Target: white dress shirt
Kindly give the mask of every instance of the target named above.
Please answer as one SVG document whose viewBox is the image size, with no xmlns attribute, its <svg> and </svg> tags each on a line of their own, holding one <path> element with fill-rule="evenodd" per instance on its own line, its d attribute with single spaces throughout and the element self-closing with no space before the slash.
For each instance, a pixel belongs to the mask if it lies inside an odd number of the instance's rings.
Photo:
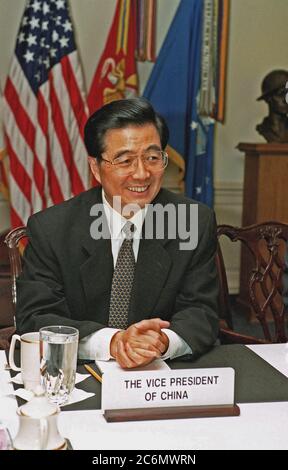
<svg viewBox="0 0 288 470">
<path fill-rule="evenodd" d="M 80 340 L 78 354 L 79 358 L 83 359 L 108 360 L 112 358 L 110 354 L 110 343 L 112 338 L 118 329 L 107 327 L 91 334 Z M 122 244 L 125 238 L 122 229 L 127 221 L 119 212 L 115 211 L 107 201 L 102 189 L 102 196 L 104 209 L 111 237 L 111 244 L 114 268 L 115 268 L 118 255 Z M 192 354 L 191 348 L 180 336 L 170 329 L 161 330 L 168 336 L 169 344 L 167 351 L 162 357 L 163 359 L 174 358 L 186 354 Z M 136 262 L 137 260 L 140 240 L 141 238 L 142 227 L 145 217 L 147 208 L 137 212 L 133 217 L 129 219 L 135 226 L 133 241 L 133 249 Z"/>
</svg>

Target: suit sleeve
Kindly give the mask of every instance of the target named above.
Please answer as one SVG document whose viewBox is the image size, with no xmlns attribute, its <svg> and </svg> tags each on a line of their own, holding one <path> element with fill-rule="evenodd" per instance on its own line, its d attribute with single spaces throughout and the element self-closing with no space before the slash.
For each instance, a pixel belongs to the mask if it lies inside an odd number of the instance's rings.
<svg viewBox="0 0 288 470">
<path fill-rule="evenodd" d="M 71 326 L 78 328 L 80 339 L 106 326 L 96 322 L 85 320 L 78 320 L 72 319 L 68 304 L 65 295 L 61 274 L 61 270 L 55 253 L 36 215 L 31 217 L 28 222 L 27 231 L 29 242 L 23 257 L 23 271 L 17 281 L 17 291 L 16 324 L 17 330 L 20 334 L 30 331 L 38 331 L 41 327 L 51 325 L 62 325 Z"/>
<path fill-rule="evenodd" d="M 170 328 L 183 338 L 190 347 L 194 355 L 200 355 L 214 345 L 218 335 L 219 324 L 218 307 L 218 278 L 215 257 L 217 245 L 216 223 L 214 212 L 209 211 L 209 215 L 204 221 L 202 233 L 199 233 L 199 242 L 181 283 L 181 288 L 177 294 L 174 312 L 171 319 L 171 324 Z"/>
</svg>

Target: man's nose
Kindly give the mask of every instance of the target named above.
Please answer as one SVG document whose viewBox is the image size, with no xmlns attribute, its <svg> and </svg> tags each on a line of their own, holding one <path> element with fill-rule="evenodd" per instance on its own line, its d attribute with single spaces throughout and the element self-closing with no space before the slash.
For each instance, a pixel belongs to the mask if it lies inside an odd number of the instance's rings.
<svg viewBox="0 0 288 470">
<path fill-rule="evenodd" d="M 150 173 L 145 166 L 143 160 L 140 158 L 139 157 L 136 161 L 136 166 L 132 176 L 136 179 L 145 179 L 150 176 Z"/>
</svg>

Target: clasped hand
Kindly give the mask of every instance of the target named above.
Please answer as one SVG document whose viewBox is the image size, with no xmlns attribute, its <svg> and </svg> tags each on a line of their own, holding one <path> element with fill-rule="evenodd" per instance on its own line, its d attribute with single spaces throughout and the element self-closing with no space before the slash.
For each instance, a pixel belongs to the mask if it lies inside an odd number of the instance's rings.
<svg viewBox="0 0 288 470">
<path fill-rule="evenodd" d="M 125 330 L 116 332 L 111 341 L 110 348 L 111 356 L 114 357 L 122 368 L 133 368 L 146 365 L 158 358 L 168 350 L 169 340 L 165 333 L 160 330 L 163 328 L 168 328 L 171 324 L 156 317 L 155 319 L 143 320 L 130 326 Z"/>
</svg>

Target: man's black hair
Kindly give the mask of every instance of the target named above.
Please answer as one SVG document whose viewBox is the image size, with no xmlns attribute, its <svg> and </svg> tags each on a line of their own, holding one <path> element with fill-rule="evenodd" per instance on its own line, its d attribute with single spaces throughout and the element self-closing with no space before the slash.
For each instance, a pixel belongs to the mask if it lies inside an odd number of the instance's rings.
<svg viewBox="0 0 288 470">
<path fill-rule="evenodd" d="M 84 139 L 87 151 L 89 156 L 96 157 L 99 161 L 103 152 L 105 152 L 105 147 L 104 143 L 105 135 L 108 130 L 125 128 L 131 125 L 140 127 L 149 124 L 154 125 L 159 134 L 162 150 L 166 147 L 169 137 L 169 131 L 166 122 L 159 114 L 155 112 L 151 104 L 144 98 L 133 98 L 114 101 L 104 106 L 91 115 L 87 121 L 84 130 Z"/>
</svg>

